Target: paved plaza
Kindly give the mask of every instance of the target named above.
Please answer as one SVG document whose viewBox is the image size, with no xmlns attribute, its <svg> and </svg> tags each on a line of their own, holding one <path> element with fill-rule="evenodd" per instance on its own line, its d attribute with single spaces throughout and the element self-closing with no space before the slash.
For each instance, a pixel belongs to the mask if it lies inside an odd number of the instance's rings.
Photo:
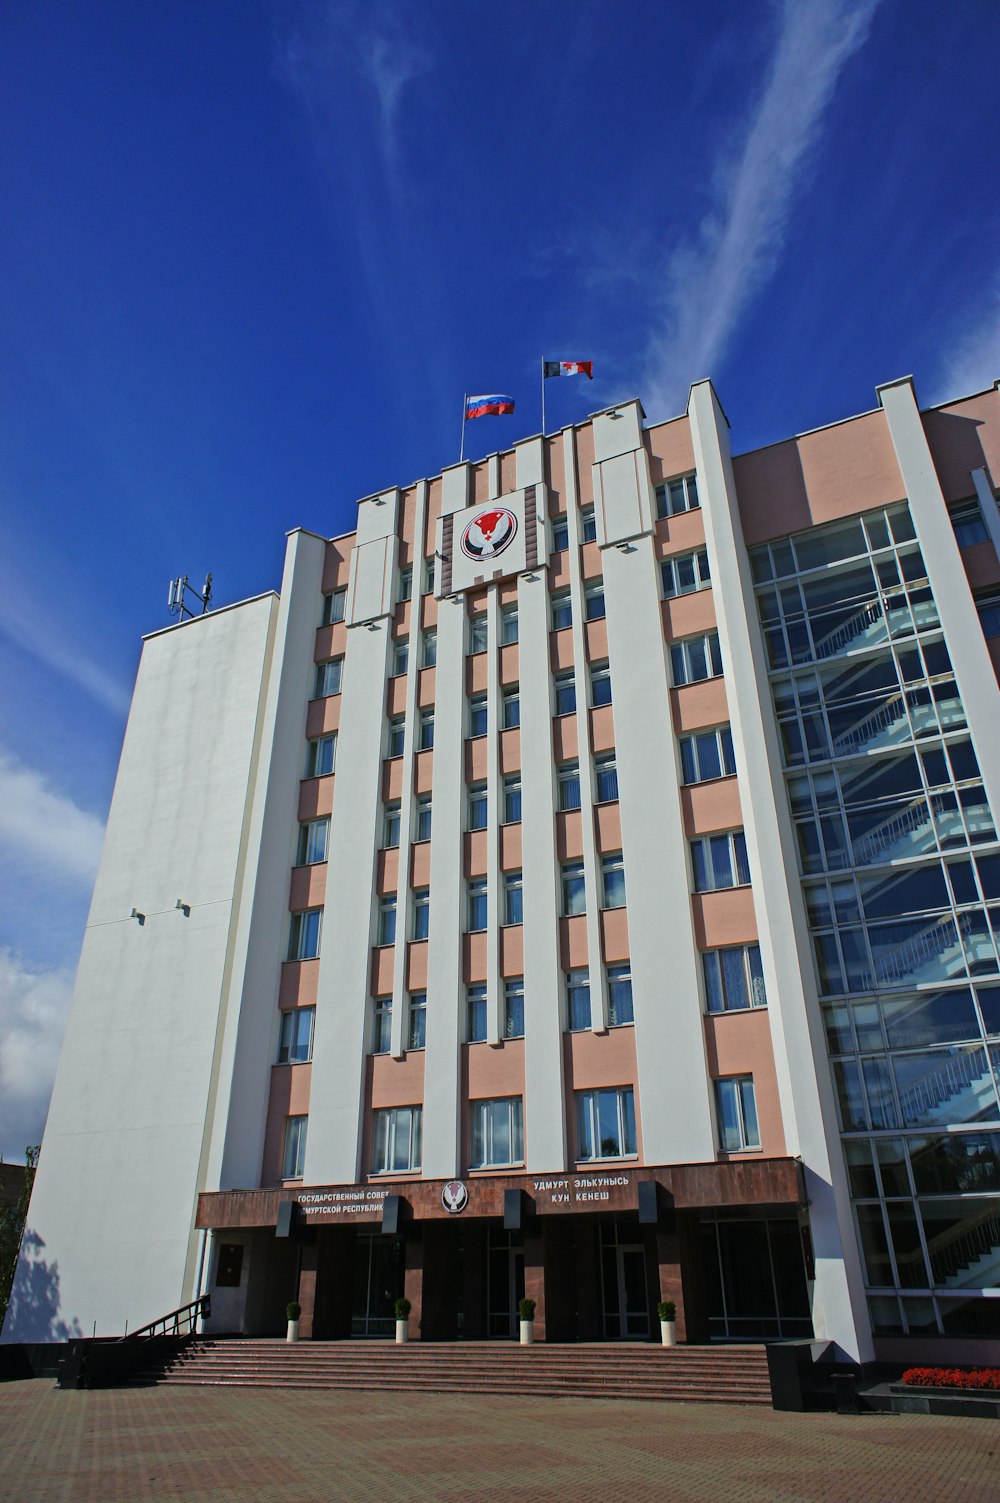
<svg viewBox="0 0 1000 1503">
<path fill-rule="evenodd" d="M 1000 1425 L 990 1420 L 882 1416 L 790 1415 L 750 1407 L 421 1394 L 176 1388 L 58 1393 L 47 1379 L 0 1384 L 0 1495 L 6 1503 L 135 1503 L 146 1500 L 188 1500 L 193 1503 L 323 1503 L 329 1500 L 462 1500 L 570 1500 L 574 1503 L 670 1499 L 714 1503 L 997 1503 L 1000 1493 Z"/>
</svg>

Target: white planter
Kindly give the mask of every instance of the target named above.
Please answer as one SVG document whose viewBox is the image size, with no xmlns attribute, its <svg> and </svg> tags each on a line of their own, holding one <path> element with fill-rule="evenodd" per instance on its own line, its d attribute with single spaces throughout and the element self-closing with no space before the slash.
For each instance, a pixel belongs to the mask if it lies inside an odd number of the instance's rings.
<svg viewBox="0 0 1000 1503">
<path fill-rule="evenodd" d="M 661 1321 L 660 1324 L 662 1345 L 667 1346 L 674 1346 L 676 1343 L 676 1321 Z"/>
<path fill-rule="evenodd" d="M 299 1338 L 299 1320 L 288 1320 L 286 1338 L 287 1342 L 296 1342 Z"/>
<path fill-rule="evenodd" d="M 395 1340 L 397 1344 L 405 1344 L 408 1340 L 408 1319 L 397 1319 L 395 1323 Z"/>
<path fill-rule="evenodd" d="M 519 1322 L 520 1336 L 520 1344 L 525 1345 L 533 1344 L 533 1320 L 522 1320 Z"/>
</svg>

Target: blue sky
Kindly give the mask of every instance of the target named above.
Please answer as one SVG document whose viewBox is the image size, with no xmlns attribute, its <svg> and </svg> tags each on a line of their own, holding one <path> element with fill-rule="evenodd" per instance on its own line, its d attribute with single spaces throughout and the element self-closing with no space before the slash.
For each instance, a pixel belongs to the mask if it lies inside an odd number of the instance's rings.
<svg viewBox="0 0 1000 1503">
<path fill-rule="evenodd" d="M 285 530 L 299 523 L 331 535 L 350 528 L 358 496 L 435 472 L 457 457 L 463 391 L 507 391 L 517 398 L 516 416 L 473 424 L 466 451 L 476 456 L 539 429 L 538 358 L 592 358 L 597 378 L 548 383 L 549 425 L 561 425 L 626 395 L 640 394 L 653 421 L 682 411 L 690 381 L 713 376 L 742 450 L 873 406 L 875 384 L 912 371 L 925 403 L 990 384 L 1000 373 L 1000 205 L 995 87 L 1000 11 L 993 0 L 714 0 L 610 6 L 579 0 L 488 6 L 311 0 L 7 0 L 0 17 L 0 518 L 0 1152 L 11 1158 L 40 1133 L 143 631 L 165 624 L 168 577 L 214 570 L 217 604 L 278 585 Z"/>
</svg>

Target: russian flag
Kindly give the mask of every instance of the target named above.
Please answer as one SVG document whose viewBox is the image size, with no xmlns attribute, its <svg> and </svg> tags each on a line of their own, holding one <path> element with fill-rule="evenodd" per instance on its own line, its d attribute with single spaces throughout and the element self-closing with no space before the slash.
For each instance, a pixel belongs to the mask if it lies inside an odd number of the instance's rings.
<svg viewBox="0 0 1000 1503">
<path fill-rule="evenodd" d="M 487 415 L 505 415 L 514 413 L 514 399 L 505 395 L 491 394 L 471 396 L 466 398 L 466 419 L 472 419 Z"/>
</svg>

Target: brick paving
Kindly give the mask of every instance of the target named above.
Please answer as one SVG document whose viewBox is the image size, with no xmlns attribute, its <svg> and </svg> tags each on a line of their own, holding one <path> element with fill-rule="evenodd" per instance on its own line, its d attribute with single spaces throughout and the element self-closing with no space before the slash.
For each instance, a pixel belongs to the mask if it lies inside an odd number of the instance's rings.
<svg viewBox="0 0 1000 1503">
<path fill-rule="evenodd" d="M 183 1500 L 188 1503 L 319 1503 L 366 1500 L 508 1503 L 510 1499 L 608 1503 L 873 1503 L 996 1503 L 1000 1496 L 1000 1425 L 996 1421 L 945 1417 L 797 1415 L 711 1405 L 417 1394 L 166 1388 L 58 1393 L 47 1379 L 0 1384 L 0 1495 L 5 1503 L 137 1503 Z"/>
</svg>

